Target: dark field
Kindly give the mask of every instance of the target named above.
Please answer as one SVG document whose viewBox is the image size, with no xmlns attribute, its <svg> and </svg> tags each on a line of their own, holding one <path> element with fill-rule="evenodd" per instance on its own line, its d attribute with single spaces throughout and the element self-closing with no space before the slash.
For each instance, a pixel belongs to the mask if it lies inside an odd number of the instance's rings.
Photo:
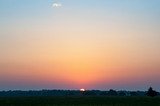
<svg viewBox="0 0 160 106">
<path fill-rule="evenodd" d="M 87 96 L 83 97 L 83 96 L 81 97 L 0 97 L 0 106 L 160 106 L 160 97 L 126 97 L 92 97 Z"/>
</svg>

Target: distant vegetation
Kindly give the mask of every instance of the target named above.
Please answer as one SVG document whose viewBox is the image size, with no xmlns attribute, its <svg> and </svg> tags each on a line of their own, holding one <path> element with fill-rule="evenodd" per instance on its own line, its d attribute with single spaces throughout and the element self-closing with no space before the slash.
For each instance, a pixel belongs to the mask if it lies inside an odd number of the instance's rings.
<svg viewBox="0 0 160 106">
<path fill-rule="evenodd" d="M 32 91 L 33 90 L 27 91 L 19 91 L 21 90 L 13 91 L 0 91 L 0 97 L 13 97 L 24 96 L 22 97 L 29 96 L 150 96 L 152 97 L 160 95 L 160 93 L 159 93 L 155 91 L 150 87 L 148 90 L 149 91 L 118 91 L 111 89 L 108 91 L 92 90 L 87 90 L 83 92 L 78 90 L 48 90 Z"/>
<path fill-rule="evenodd" d="M 82 92 L 83 91 L 75 90 L 51 90 L 31 91 L 1 91 L 0 94 L 0 106 L 160 106 L 160 97 L 159 93 L 154 90 L 151 87 L 147 90 L 149 91 L 118 91 L 111 89 L 108 91 L 90 90 Z"/>
</svg>

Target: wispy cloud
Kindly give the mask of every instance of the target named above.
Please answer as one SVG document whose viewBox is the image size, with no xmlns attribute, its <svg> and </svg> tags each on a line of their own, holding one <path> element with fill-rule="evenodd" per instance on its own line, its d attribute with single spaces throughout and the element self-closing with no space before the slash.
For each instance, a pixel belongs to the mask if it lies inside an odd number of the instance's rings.
<svg viewBox="0 0 160 106">
<path fill-rule="evenodd" d="M 53 7 L 55 8 L 62 7 L 62 4 L 60 3 L 53 3 L 52 6 Z"/>
</svg>

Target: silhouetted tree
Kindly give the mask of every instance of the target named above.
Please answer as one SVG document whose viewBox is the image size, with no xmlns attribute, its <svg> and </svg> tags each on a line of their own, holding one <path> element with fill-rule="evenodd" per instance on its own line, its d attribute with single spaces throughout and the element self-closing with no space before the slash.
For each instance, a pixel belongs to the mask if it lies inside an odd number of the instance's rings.
<svg viewBox="0 0 160 106">
<path fill-rule="evenodd" d="M 121 96 L 126 96 L 125 92 L 124 91 L 120 91 L 118 95 Z"/>
<path fill-rule="evenodd" d="M 130 94 L 130 96 L 138 96 L 138 93 L 135 91 L 131 91 Z"/>
<path fill-rule="evenodd" d="M 88 91 L 84 92 L 84 95 L 91 96 L 89 95 L 95 96 L 96 94 L 96 92 L 92 90 L 90 91 Z"/>
<path fill-rule="evenodd" d="M 105 96 L 107 96 L 107 91 L 102 91 L 101 90 L 100 95 Z"/>
<path fill-rule="evenodd" d="M 117 96 L 118 95 L 117 91 L 116 91 L 112 89 L 110 89 L 107 94 L 107 95 L 112 96 Z"/>
<path fill-rule="evenodd" d="M 158 95 L 158 91 L 157 93 L 155 90 L 154 91 L 152 87 L 150 87 L 147 92 L 147 96 L 153 97 Z"/>
</svg>

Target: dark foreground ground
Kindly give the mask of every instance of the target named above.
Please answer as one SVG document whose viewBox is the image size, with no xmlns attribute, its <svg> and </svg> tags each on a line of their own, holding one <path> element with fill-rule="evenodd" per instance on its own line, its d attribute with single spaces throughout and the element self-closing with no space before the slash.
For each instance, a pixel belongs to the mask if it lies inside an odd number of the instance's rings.
<svg viewBox="0 0 160 106">
<path fill-rule="evenodd" d="M 0 97 L 0 106 L 160 106 L 160 97 L 153 97 L 155 98 L 147 97 Z"/>
<path fill-rule="evenodd" d="M 160 97 L 153 97 L 155 98 L 147 97 L 0 97 L 0 106 L 160 106 Z"/>
</svg>

